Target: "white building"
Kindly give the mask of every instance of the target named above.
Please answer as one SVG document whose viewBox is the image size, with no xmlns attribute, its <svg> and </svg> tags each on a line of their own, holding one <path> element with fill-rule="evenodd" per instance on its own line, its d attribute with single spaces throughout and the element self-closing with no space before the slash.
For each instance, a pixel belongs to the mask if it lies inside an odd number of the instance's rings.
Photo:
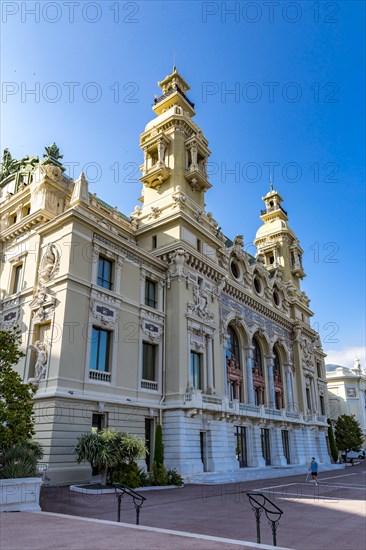
<svg viewBox="0 0 366 550">
<path fill-rule="evenodd" d="M 336 420 L 340 415 L 354 415 L 356 419 L 359 423 L 364 435 L 365 442 L 366 444 L 366 370 L 361 368 L 359 359 L 356 359 L 354 366 L 352 369 L 343 366 L 331 364 L 326 364 L 326 372 L 330 417 L 332 420 Z"/>
</svg>

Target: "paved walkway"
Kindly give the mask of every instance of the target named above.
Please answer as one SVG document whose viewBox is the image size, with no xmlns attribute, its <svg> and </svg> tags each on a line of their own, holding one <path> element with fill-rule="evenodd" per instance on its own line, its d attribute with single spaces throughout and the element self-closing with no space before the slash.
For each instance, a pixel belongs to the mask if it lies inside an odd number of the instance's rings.
<svg viewBox="0 0 366 550">
<path fill-rule="evenodd" d="M 340 470 L 321 472 L 318 487 L 313 483 L 305 483 L 305 471 L 301 475 L 220 485 L 188 485 L 181 489 L 161 490 L 143 493 L 148 498 L 142 507 L 140 521 L 142 527 L 138 529 L 132 525 L 136 521 L 132 503 L 127 499 L 123 502 L 121 519 L 127 524 L 115 525 L 117 505 L 114 495 L 86 495 L 69 491 L 68 487 L 44 488 L 40 505 L 44 511 L 78 516 L 73 519 L 65 516 L 23 513 L 1 514 L 0 550 L 42 550 L 48 548 L 93 549 L 102 548 L 136 550 L 141 548 L 208 549 L 217 550 L 243 547 L 238 541 L 247 541 L 247 548 L 255 548 L 256 533 L 254 517 L 245 492 L 250 491 L 262 492 L 272 499 L 284 512 L 278 528 L 278 545 L 297 550 L 343 550 L 350 547 L 363 549 L 366 536 L 366 510 L 365 495 L 366 461 L 357 465 Z M 271 546 L 272 541 L 271 532 L 265 516 L 261 516 L 262 542 Z M 213 538 L 190 538 L 199 535 L 220 537 L 220 542 Z M 103 521 L 83 521 L 80 516 Z M 158 529 L 166 529 L 171 531 L 163 532 Z"/>
</svg>

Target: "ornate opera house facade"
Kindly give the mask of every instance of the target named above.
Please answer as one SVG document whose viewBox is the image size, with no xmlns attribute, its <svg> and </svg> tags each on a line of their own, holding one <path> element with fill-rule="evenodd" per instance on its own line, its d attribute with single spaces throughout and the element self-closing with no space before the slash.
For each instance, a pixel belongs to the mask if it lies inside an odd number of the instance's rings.
<svg viewBox="0 0 366 550">
<path fill-rule="evenodd" d="M 57 145 L 48 146 L 42 159 L 31 157 L 15 160 L 4 150 L 0 186 L 1 242 L 2 247 L 0 321 L 3 326 L 19 325 L 23 333 L 23 346 L 26 356 L 18 366 L 21 375 L 39 386 L 36 395 L 37 438 L 44 446 L 52 483 L 89 479 L 92 470 L 85 464 L 77 465 L 73 450 L 78 434 L 107 426 L 145 438 L 150 451 L 145 463 L 150 469 L 156 423 L 162 422 L 166 465 L 188 476 L 205 472 L 222 472 L 269 465 L 306 464 L 313 455 L 321 462 L 329 462 L 326 415 L 327 403 L 324 356 L 318 335 L 310 326 L 309 300 L 300 286 L 304 273 L 300 243 L 288 225 L 280 194 L 272 188 L 263 199 L 262 223 L 255 237 L 256 258 L 245 252 L 241 234 L 230 240 L 223 235 L 213 215 L 205 210 L 205 194 L 210 188 L 206 169 L 210 151 L 202 130 L 194 123 L 194 105 L 186 95 L 189 87 L 176 69 L 159 84 L 163 91 L 153 105 L 154 117 L 141 134 L 140 145 L 143 152 L 141 205 L 128 217 L 88 191 L 88 182 L 83 174 L 75 181 L 67 177 Z"/>
</svg>

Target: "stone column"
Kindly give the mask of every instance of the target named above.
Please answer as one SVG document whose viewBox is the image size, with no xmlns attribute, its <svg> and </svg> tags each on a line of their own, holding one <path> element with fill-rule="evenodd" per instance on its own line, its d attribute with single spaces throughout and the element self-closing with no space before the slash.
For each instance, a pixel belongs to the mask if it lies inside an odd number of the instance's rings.
<svg viewBox="0 0 366 550">
<path fill-rule="evenodd" d="M 288 404 L 287 402 L 289 412 L 293 412 L 294 410 L 293 394 L 292 381 L 292 375 L 291 368 L 290 364 L 285 366 L 286 372 L 286 378 L 287 394 L 287 398 Z"/>
<path fill-rule="evenodd" d="M 120 290 L 121 280 L 121 270 L 124 262 L 124 258 L 121 256 L 119 256 L 116 261 L 115 277 L 114 290 L 115 292 L 120 293 L 121 289 Z"/>
<path fill-rule="evenodd" d="M 207 385 L 208 393 L 213 393 L 214 388 L 213 381 L 213 360 L 212 345 L 213 341 L 211 335 L 207 335 L 207 341 L 206 345 L 207 353 Z"/>
<path fill-rule="evenodd" d="M 161 311 L 165 310 L 164 309 L 164 290 L 165 284 L 164 280 L 159 280 L 158 285 L 158 309 Z"/>
<path fill-rule="evenodd" d="M 245 350 L 247 354 L 247 376 L 248 396 L 248 400 L 249 404 L 255 404 L 254 390 L 253 383 L 253 368 L 254 364 L 253 353 L 253 347 L 251 346 Z"/>
<path fill-rule="evenodd" d="M 284 454 L 283 448 L 282 437 L 282 432 L 280 428 L 272 428 L 271 433 L 272 431 L 272 440 L 271 459 L 272 465 L 278 465 L 283 466 L 287 465 L 287 460 Z"/>
<path fill-rule="evenodd" d="M 193 389 L 193 385 L 191 373 L 191 364 L 190 366 L 191 360 L 191 334 L 192 330 L 191 327 L 187 327 L 187 387 L 188 391 Z"/>
<path fill-rule="evenodd" d="M 140 300 L 141 304 L 144 304 L 145 302 L 145 289 L 146 275 L 146 271 L 143 269 L 141 269 L 140 272 L 140 279 L 141 283 L 140 294 Z"/>
<path fill-rule="evenodd" d="M 268 375 L 269 389 L 270 407 L 274 408 L 275 404 L 275 391 L 274 386 L 273 365 L 273 361 L 274 357 L 273 355 L 266 357 L 267 363 L 267 369 Z"/>
<path fill-rule="evenodd" d="M 249 466 L 254 467 L 266 467 L 265 459 L 263 458 L 261 441 L 261 429 L 257 426 L 253 426 L 251 430 L 250 462 Z"/>
<path fill-rule="evenodd" d="M 97 245 L 95 243 L 93 248 L 92 255 L 92 262 L 93 260 L 92 267 L 92 272 L 91 279 L 93 284 L 97 284 L 98 269 L 99 261 L 99 257 L 100 247 Z"/>
</svg>

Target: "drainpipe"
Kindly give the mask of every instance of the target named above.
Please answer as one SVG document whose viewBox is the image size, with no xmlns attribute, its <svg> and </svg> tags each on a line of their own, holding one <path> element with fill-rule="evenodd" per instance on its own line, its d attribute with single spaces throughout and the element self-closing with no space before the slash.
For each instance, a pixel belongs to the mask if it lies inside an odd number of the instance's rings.
<svg viewBox="0 0 366 550">
<path fill-rule="evenodd" d="M 163 306 L 164 304 L 163 310 L 165 315 L 164 319 L 163 342 L 163 353 L 162 376 L 162 397 L 159 403 L 159 422 L 162 427 L 162 405 L 165 400 L 165 393 L 166 379 L 165 381 L 166 373 L 166 286 L 164 283 L 163 296 Z"/>
</svg>

